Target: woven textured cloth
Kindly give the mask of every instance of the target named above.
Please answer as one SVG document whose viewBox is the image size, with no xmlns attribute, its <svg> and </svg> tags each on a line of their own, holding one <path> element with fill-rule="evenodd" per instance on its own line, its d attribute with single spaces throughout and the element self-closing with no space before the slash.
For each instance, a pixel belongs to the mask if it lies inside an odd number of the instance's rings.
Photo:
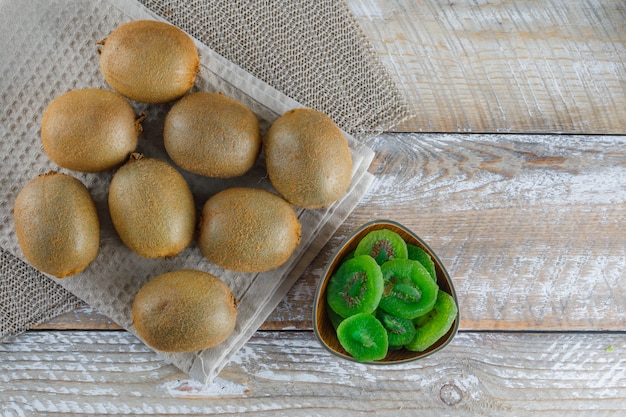
<svg viewBox="0 0 626 417">
<path fill-rule="evenodd" d="M 183 29 L 224 57 L 258 78 L 305 106 L 315 108 L 328 114 L 346 131 L 357 136 L 387 131 L 396 126 L 409 115 L 405 100 L 386 70 L 375 55 L 345 2 L 333 0 L 234 0 L 230 1 L 208 0 L 140 0 L 144 5 L 175 25 Z"/>
<path fill-rule="evenodd" d="M 316 108 L 327 113 L 345 130 L 358 138 L 391 129 L 407 117 L 408 112 L 404 100 L 388 74 L 373 54 L 346 5 L 341 2 L 322 0 L 311 3 L 299 0 L 253 1 L 158 1 L 146 0 L 141 2 L 151 11 L 183 29 L 231 62 L 304 106 Z M 0 339 L 14 335 L 76 307 L 81 301 L 76 296 L 6 251 L 0 248 Z M 23 59 L 16 51 L 6 53 L 9 58 L 26 67 L 28 63 L 18 61 Z M 15 187 L 10 178 L 5 178 L 2 184 L 3 192 Z M 7 114 L 8 120 L 18 121 L 21 116 Z"/>
<path fill-rule="evenodd" d="M 27 264 L 4 250 L 0 248 L 0 313 L 1 317 L 0 324 L 0 337 L 7 337 L 20 333 L 33 325 L 41 323 L 77 307 L 81 303 L 79 299 Z"/>
</svg>

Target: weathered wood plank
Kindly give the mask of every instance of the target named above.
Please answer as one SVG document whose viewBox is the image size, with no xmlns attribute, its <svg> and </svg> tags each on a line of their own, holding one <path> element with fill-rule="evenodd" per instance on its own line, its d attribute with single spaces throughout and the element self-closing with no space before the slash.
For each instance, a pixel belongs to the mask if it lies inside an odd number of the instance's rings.
<svg viewBox="0 0 626 417">
<path fill-rule="evenodd" d="M 594 416 L 616 415 L 626 407 L 626 340 L 623 334 L 557 334 L 461 333 L 445 350 L 421 361 L 393 367 L 366 366 L 336 359 L 321 348 L 310 332 L 258 332 L 225 369 L 214 387 L 203 387 L 191 381 L 174 367 L 162 361 L 133 336 L 125 332 L 34 332 L 30 331 L 0 346 L 0 414 L 5 416 L 34 415 L 75 416 L 101 414 L 163 415 L 338 416 L 388 415 L 414 417 L 418 411 L 426 415 L 483 416 L 582 416 L 592 412 Z"/>
<path fill-rule="evenodd" d="M 405 93 L 416 117 L 398 128 L 404 131 L 425 132 L 492 132 L 597 133 L 626 134 L 626 8 L 623 1 L 576 0 L 505 1 L 369 0 L 347 0 L 349 5 L 377 54 Z"/>
<path fill-rule="evenodd" d="M 455 282 L 461 306 L 461 328 L 471 330 L 622 330 L 626 317 L 626 301 L 621 282 L 626 272 L 626 237 L 623 232 L 626 209 L 626 137 L 482 135 L 385 135 L 371 140 L 370 145 L 378 153 L 373 168 L 377 179 L 364 201 L 352 214 L 269 320 L 309 320 L 314 289 L 325 263 L 341 240 L 356 227 L 375 218 L 391 218 L 408 226 L 429 243 L 445 264 Z"/>
<path fill-rule="evenodd" d="M 79 330 L 83 329 L 98 330 L 119 330 L 123 328 L 105 315 L 97 311 L 83 301 L 78 307 L 70 312 L 59 315 L 45 322 L 32 327 L 37 330 Z"/>
<path fill-rule="evenodd" d="M 371 169 L 377 175 L 371 190 L 265 323 L 263 329 L 310 329 L 313 298 L 318 279 L 333 250 L 351 231 L 367 221 L 384 218 L 395 220 L 409 227 L 430 244 L 444 262 L 455 283 L 461 306 L 461 328 L 467 330 L 623 330 L 626 319 L 626 301 L 621 282 L 626 272 L 626 236 L 623 232 L 626 209 L 626 136 L 447 135 L 387 134 L 368 140 L 377 155 Z M 76 321 L 69 315 L 66 319 L 80 328 L 113 328 L 88 312 Z M 58 322 L 53 327 L 62 329 L 63 323 Z"/>
</svg>

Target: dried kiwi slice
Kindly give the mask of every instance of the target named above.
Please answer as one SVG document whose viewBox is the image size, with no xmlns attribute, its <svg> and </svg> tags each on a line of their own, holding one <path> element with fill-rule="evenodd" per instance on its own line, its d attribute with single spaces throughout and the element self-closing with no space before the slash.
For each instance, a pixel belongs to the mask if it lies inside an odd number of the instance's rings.
<svg viewBox="0 0 626 417">
<path fill-rule="evenodd" d="M 421 263 L 427 270 L 431 276 L 433 280 L 437 281 L 434 262 L 429 254 L 425 250 L 420 247 L 411 244 L 407 244 L 408 255 L 408 259 L 417 261 Z"/>
<path fill-rule="evenodd" d="M 376 312 L 376 317 L 387 331 L 389 346 L 399 348 L 413 340 L 415 336 L 416 330 L 413 320 L 395 316 L 379 308 Z"/>
<path fill-rule="evenodd" d="M 381 229 L 370 232 L 360 241 L 355 250 L 355 256 L 362 255 L 368 255 L 375 259 L 380 266 L 385 262 L 392 259 L 399 258 L 406 259 L 408 256 L 406 243 L 400 235 L 388 229 Z"/>
<path fill-rule="evenodd" d="M 337 271 L 330 278 L 327 289 L 327 297 L 328 305 L 340 316 L 346 318 L 358 313 L 373 313 L 377 307 L 383 292 L 383 281 L 381 269 L 374 259 L 366 255 L 360 255 L 348 260 L 341 264 Z"/>
<path fill-rule="evenodd" d="M 344 319 L 344 318 L 340 316 L 327 304 L 326 311 L 329 319 L 336 332 L 336 330 L 338 326 Z"/>
<path fill-rule="evenodd" d="M 355 255 L 354 251 L 352 251 L 347 254 L 341 259 L 341 263 L 342 263 L 350 259 L 353 259 Z"/>
<path fill-rule="evenodd" d="M 379 305 L 381 309 L 396 316 L 411 319 L 418 317 L 425 314 L 432 309 L 436 301 L 439 288 L 436 282 L 432 280 L 431 276 L 421 263 L 406 259 L 394 259 L 384 263 L 381 267 L 384 283 L 384 290 Z"/>
<path fill-rule="evenodd" d="M 452 296 L 443 291 L 439 291 L 435 305 L 429 313 L 414 320 L 416 328 L 416 334 L 413 340 L 404 346 L 409 350 L 423 352 L 436 342 L 450 330 L 457 316 L 458 308 Z"/>
<path fill-rule="evenodd" d="M 340 323 L 337 329 L 337 336 L 340 343 L 347 352 L 359 362 L 368 362 L 383 359 L 386 355 L 389 346 L 387 332 L 380 321 L 371 314 L 363 313 L 359 313 L 347 318 Z"/>
</svg>

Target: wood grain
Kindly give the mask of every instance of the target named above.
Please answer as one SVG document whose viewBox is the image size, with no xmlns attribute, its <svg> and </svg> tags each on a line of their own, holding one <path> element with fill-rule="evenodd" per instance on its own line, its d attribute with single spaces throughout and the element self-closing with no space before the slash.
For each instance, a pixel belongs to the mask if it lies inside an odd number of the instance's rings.
<svg viewBox="0 0 626 417">
<path fill-rule="evenodd" d="M 622 0 L 449 1 L 423 0 L 350 0 L 346 1 L 377 54 L 406 95 L 415 116 L 397 129 L 408 133 L 386 134 L 366 140 L 377 154 L 371 170 L 377 178 L 368 193 L 260 329 L 227 366 L 213 386 L 203 387 L 157 356 L 139 340 L 87 305 L 0 343 L 0 416 L 162 415 L 339 416 L 391 415 L 396 416 L 620 416 L 626 408 L 626 297 L 622 289 L 626 267 L 626 135 L 626 114 L 626 6 Z M 390 219 L 402 223 L 427 242 L 443 262 L 455 284 L 460 306 L 461 330 L 444 350 L 417 362 L 389 367 L 366 366 L 338 359 L 321 347 L 310 330 L 314 293 L 323 269 L 338 245 L 356 228 L 372 219 Z"/>
<path fill-rule="evenodd" d="M 425 415 L 484 416 L 549 416 L 618 415 L 626 405 L 626 344 L 623 334 L 592 335 L 566 334 L 460 333 L 446 349 L 421 361 L 388 367 L 366 366 L 337 359 L 321 348 L 310 332 L 258 332 L 223 371 L 215 386 L 205 387 L 188 380 L 180 371 L 162 361 L 133 336 L 125 332 L 82 331 L 50 332 L 27 332 L 0 346 L 0 413 L 4 416 L 35 415 L 75 416 L 101 414 L 297 416 L 352 416 L 375 415 L 414 416 L 421 412 Z"/>
<path fill-rule="evenodd" d="M 575 0 L 502 1 L 372 0 L 348 0 L 348 4 L 376 53 L 405 93 L 415 117 L 398 128 L 402 131 L 423 132 L 484 132 L 626 134 L 626 7 L 623 1 Z"/>
<path fill-rule="evenodd" d="M 123 328 L 104 314 L 99 312 L 84 302 L 81 302 L 77 308 L 67 313 L 61 314 L 47 321 L 32 327 L 35 330 L 84 330 L 88 329 L 93 330 L 119 330 Z"/>
<path fill-rule="evenodd" d="M 266 323 L 274 328 L 300 321 L 308 323 L 315 286 L 332 251 L 353 229 L 375 218 L 396 220 L 413 230 L 438 254 L 454 281 L 461 308 L 461 330 L 623 330 L 626 317 L 626 304 L 622 282 L 626 269 L 626 237 L 623 233 L 626 209 L 626 137 L 606 136 L 445 135 L 395 134 L 372 139 L 369 143 L 378 154 L 372 168 L 377 178 L 362 204 L 355 210 Z"/>
<path fill-rule="evenodd" d="M 626 273 L 626 236 L 623 232 L 626 209 L 626 136 L 549 136 L 513 135 L 386 134 L 367 141 L 377 154 L 371 168 L 376 178 L 368 194 L 309 267 L 261 328 L 265 330 L 296 329 L 309 330 L 312 325 L 312 305 L 317 284 L 324 268 L 336 247 L 358 226 L 375 219 L 391 219 L 403 224 L 427 242 L 440 258 L 454 281 L 460 305 L 461 330 L 623 330 L 626 319 L 626 297 L 622 290 L 622 280 Z M 105 317 L 94 317 L 92 312 L 84 310 L 44 326 L 48 328 L 114 328 Z"/>
</svg>

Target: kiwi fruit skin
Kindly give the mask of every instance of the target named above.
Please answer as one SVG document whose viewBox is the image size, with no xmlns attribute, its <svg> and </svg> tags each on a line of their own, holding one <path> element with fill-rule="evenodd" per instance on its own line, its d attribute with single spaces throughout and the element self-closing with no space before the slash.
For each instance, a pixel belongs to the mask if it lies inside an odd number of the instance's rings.
<svg viewBox="0 0 626 417">
<path fill-rule="evenodd" d="M 228 286 L 219 278 L 207 272 L 196 270 L 178 270 L 161 274 L 144 284 L 137 293 L 133 301 L 132 312 L 133 325 L 138 334 L 147 344 L 155 349 L 166 352 L 192 352 L 212 348 L 227 339 L 235 328 L 237 313 L 235 300 Z"/>
<path fill-rule="evenodd" d="M 198 244 L 203 256 L 212 262 L 226 269 L 241 272 L 262 272 L 274 269 L 285 263 L 294 252 L 300 241 L 301 225 L 295 212 L 291 205 L 279 196 L 266 190 L 244 187 L 233 187 L 220 192 L 208 199 L 203 206 L 199 229 Z"/>
<path fill-rule="evenodd" d="M 40 271 L 58 278 L 63 278 L 81 273 L 98 255 L 100 240 L 100 224 L 95 204 L 89 191 L 81 181 L 70 175 L 53 171 L 36 177 L 26 184 L 19 193 L 14 204 L 14 224 L 19 246 L 27 262 Z"/>
<path fill-rule="evenodd" d="M 329 116 L 314 109 L 298 108 L 287 112 L 273 122 L 263 140 L 264 151 L 269 179 L 274 187 L 287 201 L 300 208 L 315 209 L 328 206 L 345 194 L 351 182 L 352 172 L 352 160 L 347 141 L 341 131 Z"/>
<path fill-rule="evenodd" d="M 53 162 L 60 166 L 71 170 L 85 172 L 100 172 L 112 169 L 122 164 L 135 149 L 137 145 L 137 140 L 141 127 L 129 102 L 121 95 L 112 91 L 94 88 L 67 91 L 51 102 L 43 113 L 41 127 L 41 137 L 44 151 Z"/>
<path fill-rule="evenodd" d="M 196 215 L 194 198 L 185 179 L 174 167 L 164 160 L 144 157 L 140 154 L 134 153 L 126 164 L 115 173 L 110 184 L 108 200 L 110 214 L 114 227 L 123 243 L 136 253 L 147 258 L 162 258 L 175 256 L 190 244 L 194 236 L 196 224 Z"/>
<path fill-rule="evenodd" d="M 259 122 L 255 114 L 245 105 L 220 93 L 204 92 L 195 92 L 184 97 L 175 104 L 166 116 L 163 133 L 165 149 L 174 162 L 182 168 L 193 173 L 216 178 L 230 178 L 243 175 L 253 167 L 260 152 L 262 143 Z"/>
<path fill-rule="evenodd" d="M 121 24 L 111 32 L 107 38 L 101 41 L 100 58 L 100 70 L 105 80 L 114 90 L 135 101 L 146 103 L 164 103 L 180 98 L 193 87 L 199 68 L 199 55 L 194 42 L 185 32 L 174 26 L 163 22 L 148 20 L 137 20 Z"/>
</svg>

